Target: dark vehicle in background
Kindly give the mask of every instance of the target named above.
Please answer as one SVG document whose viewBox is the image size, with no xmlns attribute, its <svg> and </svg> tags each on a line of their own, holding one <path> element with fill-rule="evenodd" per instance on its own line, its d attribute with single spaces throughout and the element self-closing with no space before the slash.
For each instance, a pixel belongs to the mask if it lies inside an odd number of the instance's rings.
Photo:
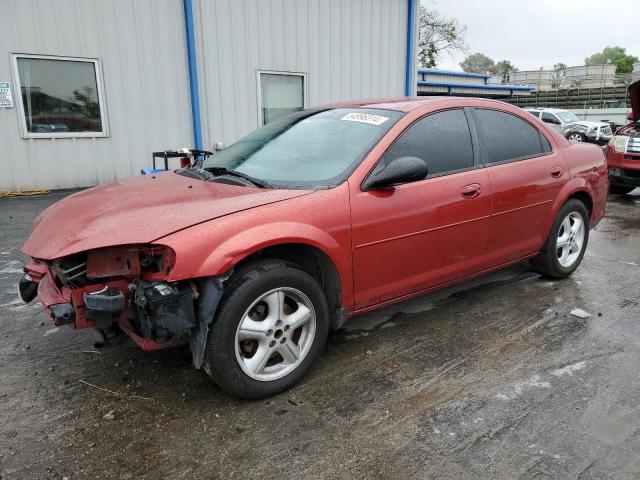
<svg viewBox="0 0 640 480">
<path fill-rule="evenodd" d="M 610 193 L 617 194 L 628 194 L 640 185 L 640 81 L 636 81 L 628 87 L 632 110 L 629 116 L 630 123 L 617 130 L 609 142 L 606 151 L 610 184 Z"/>
</svg>

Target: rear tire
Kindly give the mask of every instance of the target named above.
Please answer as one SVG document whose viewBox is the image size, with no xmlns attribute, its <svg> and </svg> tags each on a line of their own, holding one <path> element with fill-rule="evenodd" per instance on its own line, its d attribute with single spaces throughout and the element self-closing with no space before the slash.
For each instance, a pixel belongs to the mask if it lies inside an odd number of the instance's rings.
<svg viewBox="0 0 640 480">
<path fill-rule="evenodd" d="M 546 276 L 559 279 L 568 277 L 575 271 L 581 262 L 588 244 L 589 232 L 589 217 L 585 205 L 577 199 L 570 199 L 559 211 L 546 241 L 538 256 L 531 260 L 531 264 L 535 271 Z"/>
<path fill-rule="evenodd" d="M 610 185 L 609 193 L 612 194 L 627 194 L 633 191 L 637 187 L 630 187 L 615 185 Z"/>
<path fill-rule="evenodd" d="M 323 290 L 315 279 L 292 264 L 283 261 L 265 260 L 250 264 L 233 275 L 227 285 L 210 330 L 205 355 L 205 369 L 212 379 L 226 391 L 235 396 L 248 399 L 256 399 L 271 396 L 286 390 L 299 381 L 324 348 L 329 330 L 329 310 Z"/>
</svg>

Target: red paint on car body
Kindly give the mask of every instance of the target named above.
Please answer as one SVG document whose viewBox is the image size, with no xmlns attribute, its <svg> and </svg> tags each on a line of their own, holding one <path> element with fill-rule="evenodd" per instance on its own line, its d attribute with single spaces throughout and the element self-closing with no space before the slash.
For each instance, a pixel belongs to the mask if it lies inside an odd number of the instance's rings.
<svg viewBox="0 0 640 480">
<path fill-rule="evenodd" d="M 297 244 L 312 247 L 325 254 L 335 267 L 340 283 L 340 305 L 352 315 L 485 273 L 538 254 L 559 210 L 569 197 L 578 195 L 589 203 L 591 228 L 603 217 L 608 185 L 606 165 L 602 150 L 592 145 L 573 145 L 526 112 L 502 102 L 478 99 L 420 97 L 344 103 L 337 106 L 393 109 L 407 112 L 370 151 L 346 181 L 334 187 L 315 191 L 256 188 L 201 181 L 171 173 L 129 179 L 79 192 L 55 204 L 39 216 L 22 251 L 43 264 L 74 254 L 122 245 L 145 244 L 169 247 L 175 254 L 175 263 L 165 277 L 168 283 L 222 275 L 253 254 L 272 246 Z M 551 145 L 551 154 L 519 161 L 483 167 L 378 190 L 364 191 L 361 185 L 390 145 L 416 120 L 435 111 L 464 107 L 481 107 L 510 113 L 538 128 Z M 41 301 L 46 305 L 65 299 L 73 301 L 78 311 L 80 294 L 70 297 L 67 287 L 56 286 L 51 276 L 41 282 Z M 111 269 L 120 276 L 114 283 L 99 282 L 100 289 L 110 284 L 124 292 L 133 272 L 127 272 L 120 260 L 93 261 L 89 270 Z M 128 310 L 123 313 L 121 326 L 144 349 L 159 348 L 133 331 Z M 90 326 L 79 312 L 77 326 Z"/>
</svg>

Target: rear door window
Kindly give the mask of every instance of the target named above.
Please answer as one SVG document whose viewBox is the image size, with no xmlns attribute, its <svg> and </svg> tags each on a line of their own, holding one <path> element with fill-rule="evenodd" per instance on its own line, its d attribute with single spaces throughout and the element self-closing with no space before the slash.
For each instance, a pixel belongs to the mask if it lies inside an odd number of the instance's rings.
<svg viewBox="0 0 640 480">
<path fill-rule="evenodd" d="M 540 132 L 528 122 L 515 115 L 500 111 L 488 109 L 473 109 L 480 137 L 485 147 L 485 163 L 492 164 L 539 156 L 547 153 L 550 149 L 543 141 Z"/>
<path fill-rule="evenodd" d="M 452 109 L 427 115 L 410 126 L 385 153 L 383 162 L 387 163 L 396 158 L 407 156 L 421 158 L 426 162 L 429 172 L 428 177 L 455 172 L 473 167 L 473 152 L 471 136 L 465 114 L 462 109 Z"/>
</svg>

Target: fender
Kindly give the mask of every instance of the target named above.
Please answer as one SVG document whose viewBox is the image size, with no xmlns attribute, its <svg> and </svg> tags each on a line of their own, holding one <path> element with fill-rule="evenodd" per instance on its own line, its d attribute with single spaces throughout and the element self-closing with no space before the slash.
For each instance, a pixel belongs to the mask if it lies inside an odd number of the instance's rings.
<svg viewBox="0 0 640 480">
<path fill-rule="evenodd" d="M 196 278 L 222 275 L 250 255 L 265 248 L 285 244 L 302 244 L 314 247 L 323 252 L 333 263 L 339 276 L 342 293 L 342 306 L 352 310 L 352 278 L 350 250 L 341 246 L 335 238 L 319 228 L 305 223 L 280 221 L 257 226 L 244 230 L 227 238 L 221 243 L 214 247 L 208 255 L 195 269 L 191 268 L 186 263 L 181 263 L 179 255 L 168 280 L 175 281 L 187 278 Z"/>
<path fill-rule="evenodd" d="M 216 248 L 195 273 L 195 277 L 215 275 L 226 271 L 249 255 L 267 247 L 281 244 L 294 243 L 305 244 L 317 248 L 325 253 L 336 265 L 336 257 L 339 256 L 340 246 L 334 238 L 314 226 L 293 222 L 279 222 L 266 225 L 260 225 L 244 231 L 228 239 Z"/>
</svg>

